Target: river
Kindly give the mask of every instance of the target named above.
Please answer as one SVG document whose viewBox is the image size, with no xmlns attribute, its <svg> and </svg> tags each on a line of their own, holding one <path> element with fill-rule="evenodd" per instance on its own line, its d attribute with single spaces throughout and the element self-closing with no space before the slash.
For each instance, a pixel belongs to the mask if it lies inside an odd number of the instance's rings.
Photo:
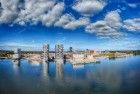
<svg viewBox="0 0 140 94">
<path fill-rule="evenodd" d="M 105 58 L 100 58 L 100 62 L 96 63 L 92 63 L 80 65 L 72 65 L 71 63 L 67 62 L 63 64 L 57 64 L 53 62 L 46 63 L 42 64 L 33 64 L 29 63 L 29 61 L 24 59 L 20 60 L 20 65 L 14 64 L 16 63 L 11 60 L 6 59 L 0 60 L 0 94 L 140 94 L 140 57 L 139 55 L 137 56 L 130 56 L 122 58 L 111 59 Z"/>
</svg>

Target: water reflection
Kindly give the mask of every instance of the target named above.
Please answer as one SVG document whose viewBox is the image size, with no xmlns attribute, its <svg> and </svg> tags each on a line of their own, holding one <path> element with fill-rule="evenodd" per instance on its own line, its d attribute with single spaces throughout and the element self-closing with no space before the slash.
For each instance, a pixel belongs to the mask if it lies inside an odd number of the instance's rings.
<svg viewBox="0 0 140 94">
<path fill-rule="evenodd" d="M 63 79 L 63 63 L 57 63 L 56 61 L 56 80 L 58 81 L 62 81 Z"/>
<path fill-rule="evenodd" d="M 16 66 L 20 66 L 21 62 L 20 61 L 22 60 L 18 59 L 14 59 L 16 60 L 12 60 L 13 65 L 16 67 Z"/>
<path fill-rule="evenodd" d="M 39 65 L 34 67 L 32 62 L 31 64 L 29 60 L 24 60 L 14 61 L 12 64 L 10 60 L 6 61 L 0 61 L 0 76 L 1 74 L 0 81 L 0 93 L 3 94 L 9 94 L 14 91 L 14 94 L 25 94 L 29 93 L 38 94 L 42 93 L 45 94 L 60 94 L 64 93 L 69 94 L 127 94 L 140 94 L 139 88 L 140 84 L 140 80 L 139 82 L 140 76 L 140 65 L 139 60 L 140 62 L 140 56 L 133 56 L 135 57 L 124 58 L 114 59 L 116 60 L 101 59 L 101 63 L 95 63 L 95 62 L 87 64 L 72 64 L 68 62 L 45 62 L 39 63 Z M 12 89 L 8 88 L 12 87 Z"/>
<path fill-rule="evenodd" d="M 84 68 L 85 65 L 83 64 L 73 64 L 73 69 Z"/>
<path fill-rule="evenodd" d="M 113 93 L 116 92 L 116 94 L 121 94 L 117 91 L 121 91 L 118 89 L 121 89 L 122 79 L 122 74 L 120 70 L 121 70 L 121 67 L 112 65 L 113 66 L 108 66 L 100 68 L 98 69 L 97 67 L 96 71 L 92 72 L 91 71 L 93 70 L 89 70 L 86 72 L 86 76 L 87 80 L 92 82 L 94 78 L 95 85 L 100 85 L 100 87 L 96 87 L 95 89 L 104 89 L 100 91 L 102 91 L 102 93 L 105 92 L 104 90 L 108 91 L 109 94 L 113 94 L 111 93 L 115 94 Z"/>
<path fill-rule="evenodd" d="M 11 63 L 13 63 L 13 73 L 14 71 L 15 75 L 18 75 L 18 72 L 20 64 L 20 60 L 16 60 L 15 62 L 15 60 Z"/>
<path fill-rule="evenodd" d="M 43 62 L 42 65 L 42 74 L 43 78 L 49 79 L 49 66 L 48 62 Z"/>
</svg>

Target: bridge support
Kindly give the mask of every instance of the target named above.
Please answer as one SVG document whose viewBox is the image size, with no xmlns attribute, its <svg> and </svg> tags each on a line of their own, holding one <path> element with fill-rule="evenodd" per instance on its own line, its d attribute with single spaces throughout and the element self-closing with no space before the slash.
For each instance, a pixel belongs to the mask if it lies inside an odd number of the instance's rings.
<svg viewBox="0 0 140 94">
<path fill-rule="evenodd" d="M 45 45 L 43 45 L 43 60 L 44 62 L 48 62 L 49 58 L 49 44 Z"/>
<path fill-rule="evenodd" d="M 61 44 L 57 44 L 59 45 L 55 45 L 55 62 L 58 63 L 63 63 L 64 62 L 63 49 L 63 45 Z"/>
<path fill-rule="evenodd" d="M 16 65 L 20 66 L 21 53 L 21 49 L 18 48 L 14 50 L 13 58 Z"/>
<path fill-rule="evenodd" d="M 13 59 L 20 59 L 21 57 L 21 48 L 20 50 L 19 48 L 14 51 Z"/>
</svg>

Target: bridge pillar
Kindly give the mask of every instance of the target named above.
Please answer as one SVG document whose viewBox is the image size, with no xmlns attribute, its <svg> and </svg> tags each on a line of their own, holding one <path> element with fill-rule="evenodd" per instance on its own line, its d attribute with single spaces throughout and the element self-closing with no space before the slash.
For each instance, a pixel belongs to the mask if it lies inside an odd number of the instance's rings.
<svg viewBox="0 0 140 94">
<path fill-rule="evenodd" d="M 56 63 L 63 63 L 64 59 L 63 52 L 63 45 L 61 44 L 57 44 L 59 45 L 55 45 L 55 59 Z"/>
<path fill-rule="evenodd" d="M 49 59 L 49 44 L 45 45 L 43 45 L 43 61 L 47 62 Z"/>
<path fill-rule="evenodd" d="M 13 59 L 20 59 L 21 57 L 21 49 L 17 48 L 19 49 L 15 49 L 14 52 Z"/>
<path fill-rule="evenodd" d="M 21 54 L 21 49 L 18 48 L 14 50 L 13 58 L 14 60 L 14 64 L 18 65 L 19 66 L 20 66 L 20 62 Z"/>
</svg>

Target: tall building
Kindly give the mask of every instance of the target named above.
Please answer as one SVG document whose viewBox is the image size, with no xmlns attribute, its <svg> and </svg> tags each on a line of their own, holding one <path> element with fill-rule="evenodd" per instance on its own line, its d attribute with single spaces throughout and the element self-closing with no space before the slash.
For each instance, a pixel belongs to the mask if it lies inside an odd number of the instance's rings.
<svg viewBox="0 0 140 94">
<path fill-rule="evenodd" d="M 47 45 L 43 45 L 43 58 L 45 62 L 47 62 L 49 58 L 49 44 L 45 44 Z"/>
<path fill-rule="evenodd" d="M 55 61 L 58 63 L 59 62 L 59 64 L 62 60 L 63 62 L 63 45 L 61 44 L 57 44 L 59 45 L 55 45 Z M 57 61 L 58 61 L 58 62 L 57 62 Z"/>
</svg>

